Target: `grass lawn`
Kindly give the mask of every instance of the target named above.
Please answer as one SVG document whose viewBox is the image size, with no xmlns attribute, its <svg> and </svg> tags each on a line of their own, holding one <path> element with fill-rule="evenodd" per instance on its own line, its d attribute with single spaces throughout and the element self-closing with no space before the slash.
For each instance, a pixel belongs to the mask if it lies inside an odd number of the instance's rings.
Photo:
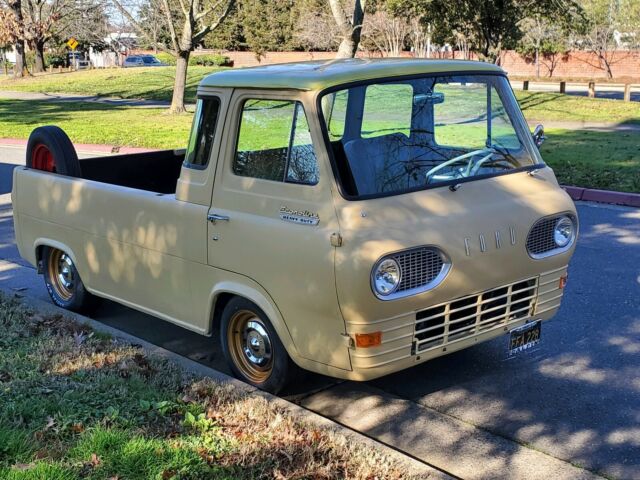
<svg viewBox="0 0 640 480">
<path fill-rule="evenodd" d="M 305 478 L 396 479 L 405 478 L 400 466 L 371 449 L 351 444 L 342 436 L 294 421 L 287 412 L 269 404 L 261 397 L 244 394 L 235 388 L 189 377 L 172 364 L 147 357 L 141 350 L 79 326 L 59 316 L 50 317 L 28 312 L 4 297 L 0 297 L 0 477 L 8 480 L 127 479 L 220 479 Z"/>
<path fill-rule="evenodd" d="M 81 143 L 107 144 L 121 146 L 137 146 L 153 148 L 183 148 L 187 145 L 189 132 L 191 128 L 192 114 L 172 115 L 165 114 L 165 109 L 130 108 L 97 103 L 77 102 L 53 102 L 26 100 L 12 100 L 0 99 L 0 138 L 28 138 L 32 130 L 38 126 L 55 124 L 63 128 L 74 142 Z"/>
<path fill-rule="evenodd" d="M 86 70 L 68 73 L 58 73 L 38 75 L 30 78 L 16 79 L 0 76 L 0 89 L 15 91 L 57 93 L 67 93 L 125 98 L 140 98 L 156 100 L 171 100 L 175 71 L 175 67 L 150 67 L 148 68 L 109 69 Z M 216 67 L 204 67 L 190 66 L 188 70 L 188 77 L 185 97 L 188 102 L 194 102 L 197 85 L 203 77 L 221 69 Z"/>
<path fill-rule="evenodd" d="M 640 193 L 640 132 L 602 132 L 586 130 L 547 129 L 546 134 L 548 138 L 541 150 L 544 159 L 553 169 L 561 184 L 610 190 Z"/>
</svg>

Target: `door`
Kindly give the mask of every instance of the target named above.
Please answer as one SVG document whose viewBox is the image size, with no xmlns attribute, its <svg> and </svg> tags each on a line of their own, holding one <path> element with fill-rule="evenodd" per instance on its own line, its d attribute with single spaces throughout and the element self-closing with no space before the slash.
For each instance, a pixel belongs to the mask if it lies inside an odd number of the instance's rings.
<svg viewBox="0 0 640 480">
<path fill-rule="evenodd" d="M 334 248 L 331 243 L 332 234 L 339 231 L 332 200 L 330 170 L 326 162 L 318 162 L 318 140 L 311 137 L 307 113 L 301 99 L 294 94 L 289 95 L 236 91 L 232 100 L 229 132 L 217 171 L 210 213 L 208 260 L 211 265 L 250 277 L 267 291 L 282 315 L 299 354 L 306 358 L 340 368 L 350 369 L 347 345 L 343 336 L 345 329 L 337 300 L 334 271 Z"/>
</svg>

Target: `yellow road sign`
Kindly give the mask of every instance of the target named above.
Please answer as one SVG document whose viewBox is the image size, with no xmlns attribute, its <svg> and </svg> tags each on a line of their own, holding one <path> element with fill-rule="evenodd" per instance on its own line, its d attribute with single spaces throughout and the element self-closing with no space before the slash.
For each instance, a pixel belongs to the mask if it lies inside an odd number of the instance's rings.
<svg viewBox="0 0 640 480">
<path fill-rule="evenodd" d="M 79 44 L 77 40 L 73 37 L 71 37 L 66 43 L 72 50 L 76 50 Z"/>
</svg>

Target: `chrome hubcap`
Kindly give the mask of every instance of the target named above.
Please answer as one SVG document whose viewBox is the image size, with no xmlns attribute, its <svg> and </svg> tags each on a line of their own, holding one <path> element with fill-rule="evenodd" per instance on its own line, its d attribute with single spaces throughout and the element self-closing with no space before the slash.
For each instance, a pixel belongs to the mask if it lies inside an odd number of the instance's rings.
<svg viewBox="0 0 640 480">
<path fill-rule="evenodd" d="M 243 334 L 244 346 L 243 350 L 245 355 L 250 362 L 255 365 L 261 367 L 269 363 L 272 353 L 271 343 L 268 334 L 264 328 L 263 325 L 255 321 L 247 321 Z"/>
<path fill-rule="evenodd" d="M 72 265 L 73 265 L 71 260 L 66 254 L 62 254 L 58 262 L 58 280 L 63 287 L 69 290 L 73 289 L 74 283 L 73 272 Z"/>
</svg>

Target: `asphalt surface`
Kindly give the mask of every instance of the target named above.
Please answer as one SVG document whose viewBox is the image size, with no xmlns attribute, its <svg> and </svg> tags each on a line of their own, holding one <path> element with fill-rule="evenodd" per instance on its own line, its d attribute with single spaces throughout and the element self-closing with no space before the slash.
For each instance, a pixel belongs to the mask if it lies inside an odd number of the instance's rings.
<svg viewBox="0 0 640 480">
<path fill-rule="evenodd" d="M 517 464 L 511 445 L 554 461 L 560 460 L 610 478 L 640 479 L 640 209 L 582 203 L 578 205 L 581 232 L 562 307 L 555 319 L 542 325 L 542 342 L 535 351 L 506 360 L 506 336 L 369 383 L 341 382 L 311 374 L 285 394 L 287 398 L 455 474 L 462 458 L 476 454 L 480 460 L 502 456 L 501 475 L 468 474 L 474 470 L 458 470 L 464 478 L 534 478 L 524 474 L 509 473 Z M 106 300 L 93 318 L 227 373 L 217 339 L 204 337 Z M 18 294 L 48 298 L 41 279 L 20 259 L 14 243 L 10 204 L 0 205 L 0 281 Z M 447 443 L 447 455 L 435 459 L 427 444 L 437 442 L 434 416 L 453 422 L 447 429 L 464 428 L 493 447 L 469 453 L 467 436 Z M 6 190 L 6 173 L 21 154 L 0 149 L 0 185 Z M 360 401 L 364 407 L 351 417 L 343 412 Z M 385 413 L 383 406 L 394 404 L 394 410 Z"/>
</svg>

